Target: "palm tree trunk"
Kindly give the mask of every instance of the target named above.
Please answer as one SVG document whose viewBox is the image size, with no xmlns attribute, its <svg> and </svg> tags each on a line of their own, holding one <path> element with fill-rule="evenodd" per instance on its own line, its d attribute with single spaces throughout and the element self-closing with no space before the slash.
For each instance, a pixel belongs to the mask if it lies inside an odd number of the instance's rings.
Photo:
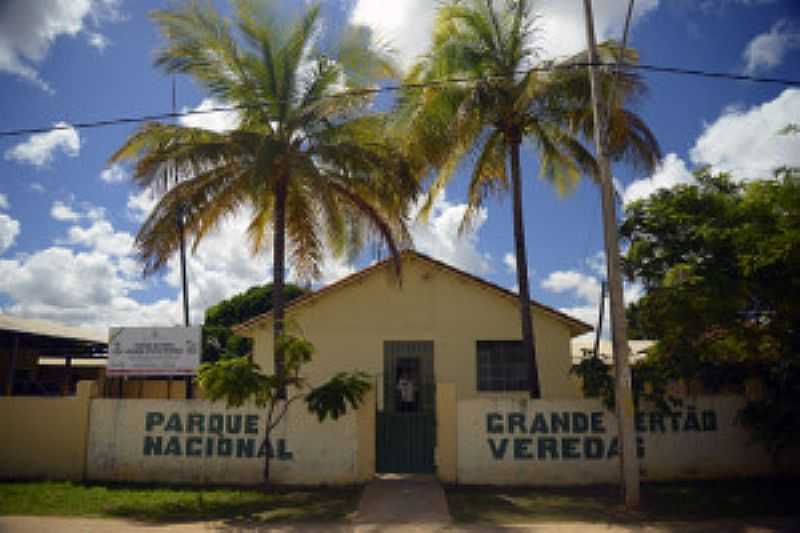
<svg viewBox="0 0 800 533">
<path fill-rule="evenodd" d="M 285 239 L 287 180 L 279 179 L 275 186 L 275 203 L 273 249 L 273 288 L 272 292 L 273 308 L 273 334 L 274 362 L 276 375 L 281 376 L 284 371 L 284 359 L 280 349 L 280 339 L 284 332 L 285 300 L 284 290 L 285 284 Z M 280 396 L 285 397 L 285 391 L 280 391 Z"/>
<path fill-rule="evenodd" d="M 285 275 L 285 236 L 287 183 L 285 179 L 279 179 L 275 186 L 275 203 L 273 245 L 273 287 L 272 292 L 274 369 L 277 376 L 282 376 L 285 368 L 284 359 L 280 344 L 280 340 L 284 331 L 285 301 L 284 297 Z M 263 478 L 266 487 L 270 482 L 270 461 L 269 452 L 264 457 Z M 269 429 L 272 419 L 274 401 L 270 403 L 265 430 L 265 440 L 269 442 L 270 433 Z M 278 398 L 286 398 L 286 389 L 280 389 L 277 394 Z"/>
<path fill-rule="evenodd" d="M 516 128 L 509 136 L 513 203 L 513 226 L 515 247 L 519 305 L 523 348 L 524 353 L 530 355 L 531 359 L 528 374 L 530 397 L 537 398 L 541 396 L 540 392 L 533 325 L 531 311 L 529 282 L 528 277 L 528 266 L 525 243 L 525 236 L 522 207 L 522 198 L 520 156 L 521 132 Z"/>
</svg>

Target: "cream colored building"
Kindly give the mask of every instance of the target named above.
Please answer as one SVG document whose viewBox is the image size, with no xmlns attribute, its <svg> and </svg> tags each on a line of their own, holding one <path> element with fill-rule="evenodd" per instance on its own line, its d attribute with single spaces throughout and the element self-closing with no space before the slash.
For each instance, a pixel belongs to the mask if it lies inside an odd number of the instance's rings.
<svg viewBox="0 0 800 533">
<path fill-rule="evenodd" d="M 376 378 L 376 383 L 384 383 L 387 374 L 399 375 L 404 369 L 390 368 L 391 350 L 403 349 L 403 342 L 417 343 L 425 353 L 421 356 L 420 373 L 431 363 L 433 382 L 454 383 L 458 399 L 497 396 L 526 397 L 528 388 L 521 380 L 483 374 L 500 371 L 492 366 L 502 358 L 518 372 L 527 363 L 501 353 L 515 350 L 509 343 L 519 343 L 520 327 L 517 297 L 514 293 L 419 253 L 406 251 L 402 257 L 402 275 L 398 282 L 392 261 L 383 261 L 316 292 L 292 301 L 286 309 L 288 329 L 310 340 L 318 350 L 315 359 L 303 370 L 312 383 L 320 383 L 339 371 L 365 371 Z M 581 397 L 568 373 L 572 363 L 570 339 L 592 330 L 591 326 L 547 306 L 532 301 L 538 371 L 543 399 L 573 399 Z M 270 373 L 273 367 L 272 314 L 266 313 L 234 328 L 236 334 L 254 338 L 254 360 Z M 479 351 L 486 352 L 479 370 Z M 379 399 L 387 396 L 386 391 L 378 390 Z"/>
<path fill-rule="evenodd" d="M 518 302 L 516 294 L 416 252 L 404 252 L 400 279 L 396 278 L 392 261 L 383 261 L 316 292 L 291 302 L 285 311 L 288 330 L 311 341 L 318 351 L 303 372 L 312 384 L 320 384 L 339 371 L 364 371 L 374 379 L 376 419 L 375 469 L 379 472 L 436 472 L 447 480 L 455 477 L 456 403 L 468 399 L 529 399 L 528 372 L 530 361 L 521 348 Z M 542 400 L 578 399 L 581 395 L 577 382 L 570 377 L 571 360 L 570 339 L 591 330 L 590 326 L 547 306 L 531 302 L 534 323 L 537 367 Z M 266 313 L 234 328 L 237 333 L 254 339 L 254 360 L 269 373 L 273 370 L 272 314 Z"/>
</svg>

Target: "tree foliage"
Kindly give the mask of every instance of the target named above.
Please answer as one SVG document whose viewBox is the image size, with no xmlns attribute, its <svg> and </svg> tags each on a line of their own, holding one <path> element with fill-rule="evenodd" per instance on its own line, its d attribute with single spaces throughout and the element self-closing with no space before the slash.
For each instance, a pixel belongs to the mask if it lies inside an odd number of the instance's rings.
<svg viewBox="0 0 800 533">
<path fill-rule="evenodd" d="M 276 286 L 273 319 L 275 350 L 284 328 L 284 302 L 282 298 L 287 256 L 301 279 L 318 279 L 326 253 L 353 258 L 370 238 L 384 242 L 400 268 L 399 250 L 411 241 L 405 219 L 407 204 L 419 187 L 386 126 L 386 117 L 370 110 L 375 83 L 395 75 L 389 51 L 362 28 L 345 26 L 337 37 L 324 42 L 320 4 L 305 3 L 290 16 L 272 0 L 234 0 L 230 18 L 220 14 L 211 2 L 187 1 L 151 14 L 166 40 L 156 53 L 155 63 L 167 73 L 189 75 L 209 97 L 222 104 L 236 106 L 237 125 L 229 131 L 217 131 L 180 124 L 149 122 L 137 129 L 111 158 L 111 162 L 133 162 L 133 180 L 138 186 L 162 193 L 158 203 L 139 230 L 135 241 L 146 273 L 156 272 L 176 253 L 183 234 L 175 222 L 181 216 L 186 230 L 194 239 L 194 246 L 228 218 L 240 213 L 249 218 L 246 236 L 253 254 L 272 248 L 272 278 Z M 282 365 L 280 353 L 275 353 L 276 365 Z"/>
<path fill-rule="evenodd" d="M 589 79 L 584 68 L 568 68 L 570 63 L 587 61 L 586 52 L 557 64 L 540 61 L 536 49 L 538 33 L 533 1 L 527 0 L 491 1 L 479 0 L 448 0 L 438 4 L 431 47 L 411 68 L 405 80 L 409 88 L 401 92 L 395 115 L 406 152 L 416 167 L 433 176 L 420 214 L 426 217 L 434 201 L 465 160 L 470 163 L 467 204 L 460 229 L 468 229 L 489 197 L 508 195 L 512 197 L 514 242 L 523 348 L 531 358 L 530 395 L 538 396 L 535 347 L 533 336 L 523 210 L 520 147 L 533 147 L 539 160 L 539 176 L 552 182 L 562 193 L 571 190 L 583 175 L 595 177 L 598 173 L 592 151 L 581 141 L 592 136 L 593 125 Z M 626 159 L 651 168 L 659 154 L 657 142 L 641 118 L 624 107 L 643 91 L 644 85 L 635 73 L 626 71 L 620 73 L 611 108 L 611 156 L 617 160 Z M 615 60 L 621 47 L 608 42 L 602 48 L 603 60 Z M 603 96 L 610 99 L 610 77 L 604 72 L 602 88 Z M 626 50 L 626 61 L 636 61 L 636 53 Z M 460 80 L 447 84 L 442 80 Z"/>
<path fill-rule="evenodd" d="M 741 183 L 727 174 L 712 174 L 708 169 L 696 173 L 697 183 L 663 190 L 630 206 L 620 232 L 631 243 L 624 261 L 627 274 L 643 283 L 646 293 L 629 314 L 639 330 L 659 340 L 646 362 L 671 378 L 700 379 L 711 390 L 757 377 L 763 383 L 764 395 L 749 402 L 739 418 L 770 451 L 776 454 L 800 436 L 800 306 L 796 305 L 800 298 L 800 170 L 780 169 L 774 179 Z"/>
<path fill-rule="evenodd" d="M 243 292 L 235 295 L 212 306 L 206 310 L 203 328 L 203 362 L 210 362 L 217 361 L 222 355 L 233 356 L 243 356 L 252 352 L 252 340 L 234 334 L 230 327 L 271 310 L 273 306 L 272 292 L 274 288 L 272 283 L 258 286 L 254 286 Z M 286 284 L 284 291 L 284 298 L 287 303 L 296 298 L 306 293 L 305 289 L 292 284 Z"/>
<path fill-rule="evenodd" d="M 302 373 L 303 366 L 312 360 L 315 348 L 311 342 L 298 336 L 284 334 L 280 339 L 280 350 L 284 357 L 283 371 L 267 375 L 250 357 L 224 357 L 218 361 L 201 365 L 198 374 L 198 382 L 206 399 L 213 402 L 223 400 L 230 407 L 240 407 L 251 401 L 258 407 L 267 410 L 264 440 L 271 443 L 271 433 L 286 415 L 291 404 L 303 399 L 309 412 L 315 415 L 321 423 L 327 418 L 335 420 L 347 413 L 348 409 L 357 409 L 363 402 L 365 396 L 371 388 L 371 381 L 368 375 L 362 372 L 348 373 L 340 372 L 323 384 L 312 387 Z M 264 476 L 265 482 L 269 482 L 269 455 L 265 457 Z"/>
</svg>

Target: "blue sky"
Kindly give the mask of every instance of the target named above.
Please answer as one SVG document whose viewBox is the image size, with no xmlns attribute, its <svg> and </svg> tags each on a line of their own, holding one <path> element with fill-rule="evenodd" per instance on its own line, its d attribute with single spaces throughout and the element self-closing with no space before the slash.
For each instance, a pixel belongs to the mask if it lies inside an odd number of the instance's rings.
<svg viewBox="0 0 800 533">
<path fill-rule="evenodd" d="M 134 128 L 131 124 L 94 129 L 68 129 L 46 134 L 0 138 L 0 312 L 100 328 L 112 325 L 175 324 L 180 322 L 178 271 L 174 262 L 155 278 L 142 279 L 132 246 L 133 236 L 154 200 L 148 192 L 132 188 L 125 168 L 105 166 L 108 158 Z M 0 5 L 0 129 L 9 130 L 169 112 L 171 79 L 151 65 L 161 38 L 147 13 L 175 4 L 166 0 L 35 0 L 7 0 Z M 691 171 L 702 164 L 733 172 L 740 180 L 769 179 L 772 168 L 784 164 L 800 165 L 800 137 L 778 136 L 777 131 L 790 122 L 800 122 L 800 88 L 653 73 L 645 75 L 650 91 L 637 107 L 660 141 L 665 160 L 653 176 L 643 176 L 621 165 L 614 169 L 624 201 L 645 197 L 657 188 L 691 181 Z M 644 63 L 800 79 L 800 4 L 793 0 L 638 0 L 630 41 Z M 603 267 L 599 199 L 596 187 L 584 182 L 569 196 L 560 197 L 550 185 L 537 179 L 535 152 L 523 154 L 527 240 L 534 298 L 594 323 Z M 429 223 L 413 226 L 417 249 L 511 289 L 514 285 L 510 201 L 488 202 L 474 233 L 459 238 L 456 231 L 464 206 L 464 178 L 460 174 L 437 204 Z M 205 306 L 271 277 L 269 255 L 252 258 L 242 237 L 245 218 L 231 219 L 189 259 L 193 322 L 201 321 Z M 324 10 L 328 29 L 349 22 L 367 25 L 394 45 L 401 65 L 408 65 L 426 46 L 433 16 L 431 0 L 326 0 Z M 573 53 L 585 47 L 581 0 L 540 0 L 536 5 L 541 15 L 537 45 L 547 58 Z M 600 38 L 619 38 L 627 1 L 595 0 L 596 22 Z M 177 78 L 177 98 L 179 110 L 212 105 L 190 80 Z M 353 266 L 329 257 L 322 282 L 332 281 L 361 267 L 368 257 Z M 222 129 L 235 123 L 235 115 L 217 114 L 192 117 L 193 125 Z M 640 291 L 631 284 L 626 295 L 634 300 Z"/>
</svg>

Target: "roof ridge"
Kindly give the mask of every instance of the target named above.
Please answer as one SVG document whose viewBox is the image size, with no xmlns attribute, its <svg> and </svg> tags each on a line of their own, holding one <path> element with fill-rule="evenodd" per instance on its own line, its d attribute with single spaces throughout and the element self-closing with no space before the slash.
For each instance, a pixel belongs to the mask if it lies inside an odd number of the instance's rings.
<svg viewBox="0 0 800 533">
<path fill-rule="evenodd" d="M 489 281 L 420 252 L 412 249 L 407 249 L 400 252 L 401 257 L 408 256 L 419 259 L 484 286 L 495 290 L 508 297 L 518 299 L 518 294 Z M 349 284 L 387 265 L 394 258 L 390 257 L 377 262 L 363 269 L 312 292 L 294 299 L 285 306 L 286 310 L 315 299 L 322 295 Z M 578 329 L 589 331 L 594 330 L 592 326 L 563 312 L 534 300 L 530 298 L 530 304 L 562 320 L 569 322 Z M 272 309 L 231 327 L 234 332 L 241 332 L 251 328 L 254 324 L 271 316 Z"/>
</svg>

